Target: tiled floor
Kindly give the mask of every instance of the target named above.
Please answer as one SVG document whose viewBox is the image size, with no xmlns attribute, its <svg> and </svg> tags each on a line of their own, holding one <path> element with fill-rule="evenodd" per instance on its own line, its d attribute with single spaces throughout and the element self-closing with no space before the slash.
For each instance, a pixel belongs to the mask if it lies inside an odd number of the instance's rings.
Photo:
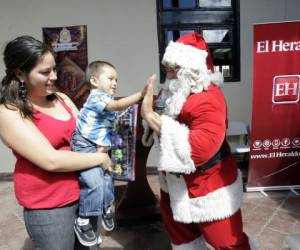
<svg viewBox="0 0 300 250">
<path fill-rule="evenodd" d="M 267 197 L 260 193 L 245 193 L 244 200 L 242 207 L 243 218 L 244 224 L 244 228 L 248 235 L 256 242 L 258 249 L 265 250 L 278 250 L 285 249 L 286 246 L 284 240 L 289 234 L 300 234 L 300 196 L 296 196 L 294 193 L 287 191 L 282 191 L 278 192 L 268 192 L 268 197 Z"/>
<path fill-rule="evenodd" d="M 300 234 L 300 197 L 289 191 L 280 191 L 275 192 L 268 192 L 268 197 L 260 193 L 245 193 L 242 208 L 244 224 L 244 228 L 247 233 L 256 243 L 259 250 L 281 250 L 286 249 L 284 238 L 290 234 Z M 157 221 L 150 223 L 140 223 L 119 227 L 112 233 L 103 236 L 103 242 L 100 249 L 115 250 L 170 250 L 169 241 L 161 223 Z M 0 250 L 32 250 L 33 246 L 26 233 L 22 218 L 22 208 L 18 206 L 14 196 L 13 185 L 9 178 L 6 180 L 2 178 L 0 185 Z M 157 175 L 148 175 L 148 181 L 154 193 L 158 195 Z"/>
</svg>

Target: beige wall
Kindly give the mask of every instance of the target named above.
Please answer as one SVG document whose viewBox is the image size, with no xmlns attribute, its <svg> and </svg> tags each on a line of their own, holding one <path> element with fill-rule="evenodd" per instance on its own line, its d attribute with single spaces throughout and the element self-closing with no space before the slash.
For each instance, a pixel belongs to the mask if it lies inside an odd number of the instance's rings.
<svg viewBox="0 0 300 250">
<path fill-rule="evenodd" d="M 112 62 L 117 68 L 119 72 L 119 80 L 118 95 L 126 95 L 141 88 L 150 74 L 158 72 L 158 47 L 156 25 L 156 0 L 71 0 L 8 0 L 0 0 L 0 47 L 1 53 L 7 41 L 19 35 L 29 34 L 37 38 L 42 39 L 41 27 L 65 26 L 85 24 L 88 28 L 88 51 L 89 61 L 100 58 Z M 251 118 L 252 66 L 252 23 L 292 20 L 300 20 L 300 0 L 241 0 L 240 14 L 241 18 L 241 82 L 235 83 L 226 83 L 223 89 L 228 100 L 229 120 L 241 120 L 249 124 Z M 0 172 L 12 172 L 14 161 L 9 151 L 0 142 Z M 4 66 L 1 59 L 0 64 L 0 77 L 4 75 Z M 152 158 L 147 161 L 150 166 Z"/>
<path fill-rule="evenodd" d="M 11 152 L 11 150 L 4 145 L 4 144 L 0 142 L 0 173 L 3 173 L 12 172 L 14 164 L 15 164 L 15 158 Z"/>
</svg>

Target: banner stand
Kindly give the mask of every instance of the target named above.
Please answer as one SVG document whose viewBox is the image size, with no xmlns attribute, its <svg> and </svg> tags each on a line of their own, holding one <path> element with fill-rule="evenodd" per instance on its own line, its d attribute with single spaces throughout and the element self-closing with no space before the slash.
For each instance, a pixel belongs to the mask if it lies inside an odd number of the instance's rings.
<svg viewBox="0 0 300 250">
<path fill-rule="evenodd" d="M 300 188 L 300 79 L 300 69 L 299 65 L 300 59 L 300 21 L 287 21 L 283 22 L 262 23 L 253 25 L 253 75 L 252 114 L 250 140 L 250 148 L 248 174 L 248 178 L 246 188 L 246 192 L 258 191 L 262 192 L 280 190 L 289 190 L 298 195 L 295 190 Z"/>
<path fill-rule="evenodd" d="M 260 192 L 264 193 L 264 191 L 285 191 L 289 190 L 294 193 L 294 194 L 298 196 L 300 194 L 295 190 L 298 189 L 300 190 L 300 185 L 294 185 L 292 186 L 278 186 L 260 187 L 246 187 L 246 191 L 249 192 Z"/>
</svg>

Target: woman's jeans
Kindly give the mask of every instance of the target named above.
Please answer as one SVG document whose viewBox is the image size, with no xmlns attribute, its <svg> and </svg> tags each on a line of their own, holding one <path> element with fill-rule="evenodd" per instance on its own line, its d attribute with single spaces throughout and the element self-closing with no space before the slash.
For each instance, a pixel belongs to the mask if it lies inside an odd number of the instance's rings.
<svg viewBox="0 0 300 250">
<path fill-rule="evenodd" d="M 81 245 L 75 236 L 74 231 L 74 224 L 75 220 L 78 215 L 78 203 L 77 201 L 64 207 L 59 208 L 45 209 L 28 209 L 24 208 L 24 212 L 23 213 L 26 229 L 31 239 L 34 243 L 36 250 L 75 250 L 98 250 L 98 246 L 86 247 Z M 98 236 L 100 232 L 100 217 L 92 217 L 90 220 L 94 231 Z"/>
<path fill-rule="evenodd" d="M 103 210 L 111 206 L 114 200 L 114 190 L 113 175 L 108 171 L 103 170 L 100 166 L 97 166 L 92 168 L 80 171 L 79 175 L 80 189 L 79 211 L 79 215 L 85 217 L 94 216 L 98 216 L 102 214 Z M 72 137 L 71 146 L 72 151 L 87 152 L 97 152 L 97 145 L 91 142 L 84 138 L 78 133 L 74 132 Z"/>
<path fill-rule="evenodd" d="M 73 250 L 75 242 L 74 226 L 74 222 L 77 215 L 78 204 L 77 202 L 61 208 L 45 209 L 28 209 L 24 208 L 24 212 L 23 212 L 26 229 L 37 250 Z"/>
</svg>

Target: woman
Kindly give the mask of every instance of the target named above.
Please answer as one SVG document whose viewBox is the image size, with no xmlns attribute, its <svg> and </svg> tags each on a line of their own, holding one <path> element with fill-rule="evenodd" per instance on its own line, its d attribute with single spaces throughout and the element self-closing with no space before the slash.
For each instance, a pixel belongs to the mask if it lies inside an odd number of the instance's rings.
<svg viewBox="0 0 300 250">
<path fill-rule="evenodd" d="M 24 219 L 27 231 L 37 249 L 52 249 L 63 250 L 74 249 L 75 240 L 73 227 L 77 211 L 77 202 L 79 198 L 79 187 L 77 175 L 75 171 L 88 168 L 102 164 L 105 168 L 109 168 L 111 164 L 110 159 L 106 153 L 85 153 L 71 152 L 69 146 L 72 133 L 74 129 L 78 110 L 69 98 L 65 95 L 56 91 L 55 82 L 57 78 L 55 61 L 51 49 L 41 42 L 29 36 L 21 36 L 9 42 L 6 46 L 4 52 L 4 61 L 6 68 L 6 75 L 1 82 L 0 97 L 0 136 L 5 145 L 11 148 L 17 159 L 14 174 L 14 184 L 16 197 L 20 205 L 24 206 Z"/>
</svg>

